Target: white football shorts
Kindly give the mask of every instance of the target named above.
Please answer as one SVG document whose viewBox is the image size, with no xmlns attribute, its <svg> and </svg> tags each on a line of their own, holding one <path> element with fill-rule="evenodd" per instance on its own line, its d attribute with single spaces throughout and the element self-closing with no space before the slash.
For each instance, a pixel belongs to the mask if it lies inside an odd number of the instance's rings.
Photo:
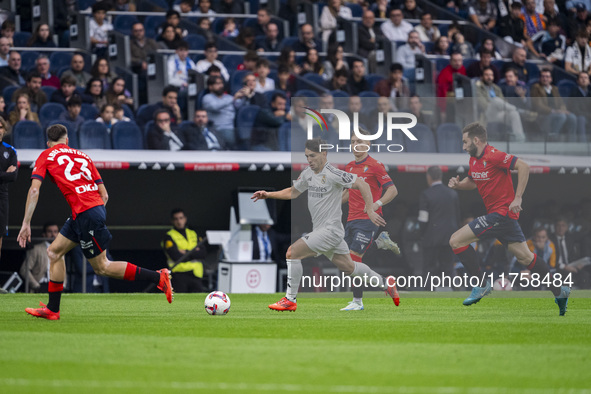
<svg viewBox="0 0 591 394">
<path fill-rule="evenodd" d="M 343 232 L 333 228 L 327 227 L 315 230 L 303 236 L 302 239 L 312 251 L 325 256 L 332 261 L 334 254 L 349 254 L 349 248 L 343 237 Z"/>
</svg>

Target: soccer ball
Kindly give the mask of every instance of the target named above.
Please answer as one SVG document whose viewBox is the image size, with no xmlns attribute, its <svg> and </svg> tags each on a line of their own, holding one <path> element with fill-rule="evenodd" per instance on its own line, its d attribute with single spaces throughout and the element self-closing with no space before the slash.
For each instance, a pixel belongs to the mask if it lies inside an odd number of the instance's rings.
<svg viewBox="0 0 591 394">
<path fill-rule="evenodd" d="M 221 291 L 215 291 L 208 294 L 205 299 L 205 309 L 209 315 L 223 315 L 227 314 L 230 309 L 231 301 L 227 294 Z"/>
<path fill-rule="evenodd" d="M 512 291 L 512 287 L 511 283 L 508 279 L 504 278 L 500 278 L 495 281 L 493 285 L 493 289 L 497 291 Z"/>
</svg>

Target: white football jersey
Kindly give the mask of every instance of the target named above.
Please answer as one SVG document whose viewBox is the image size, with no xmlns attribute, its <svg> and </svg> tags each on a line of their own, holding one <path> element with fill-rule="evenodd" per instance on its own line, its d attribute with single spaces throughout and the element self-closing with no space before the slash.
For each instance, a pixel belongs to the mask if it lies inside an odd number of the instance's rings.
<svg viewBox="0 0 591 394">
<path fill-rule="evenodd" d="M 298 178 L 294 183 L 294 187 L 300 192 L 308 191 L 308 208 L 312 219 L 313 227 L 313 231 L 326 227 L 335 227 L 344 233 L 342 222 L 342 212 L 341 205 L 343 188 L 351 188 L 358 176 L 341 170 L 334 167 L 327 162 L 322 170 L 317 175 L 308 167 L 304 169 Z"/>
</svg>

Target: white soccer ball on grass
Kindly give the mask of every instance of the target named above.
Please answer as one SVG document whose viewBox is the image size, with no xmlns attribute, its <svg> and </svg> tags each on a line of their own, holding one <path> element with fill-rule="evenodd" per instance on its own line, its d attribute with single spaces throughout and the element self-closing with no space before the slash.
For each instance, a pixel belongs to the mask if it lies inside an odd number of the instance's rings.
<svg viewBox="0 0 591 394">
<path fill-rule="evenodd" d="M 230 309 L 231 302 L 229 296 L 225 293 L 221 291 L 215 291 L 210 293 L 206 296 L 205 303 L 205 309 L 209 315 L 223 315 L 227 314 Z"/>
<path fill-rule="evenodd" d="M 496 280 L 495 280 L 493 284 L 493 289 L 496 291 L 512 291 L 512 286 L 510 281 L 506 278 L 500 278 Z"/>
</svg>

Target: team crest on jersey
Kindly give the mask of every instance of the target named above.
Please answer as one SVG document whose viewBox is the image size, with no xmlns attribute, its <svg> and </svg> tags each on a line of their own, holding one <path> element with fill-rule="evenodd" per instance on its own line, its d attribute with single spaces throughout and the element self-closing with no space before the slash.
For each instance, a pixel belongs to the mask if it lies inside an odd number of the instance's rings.
<svg viewBox="0 0 591 394">
<path fill-rule="evenodd" d="M 364 166 L 363 172 L 368 172 L 366 171 L 370 168 L 367 166 L 368 165 Z"/>
<path fill-rule="evenodd" d="M 9 158 L 9 153 L 5 151 L 3 154 L 4 158 L 7 159 Z"/>
<path fill-rule="evenodd" d="M 326 182 L 326 175 L 323 175 L 321 181 L 322 184 L 325 184 Z"/>
<path fill-rule="evenodd" d="M 486 167 L 487 163 L 486 161 L 483 161 L 483 166 Z"/>
</svg>

